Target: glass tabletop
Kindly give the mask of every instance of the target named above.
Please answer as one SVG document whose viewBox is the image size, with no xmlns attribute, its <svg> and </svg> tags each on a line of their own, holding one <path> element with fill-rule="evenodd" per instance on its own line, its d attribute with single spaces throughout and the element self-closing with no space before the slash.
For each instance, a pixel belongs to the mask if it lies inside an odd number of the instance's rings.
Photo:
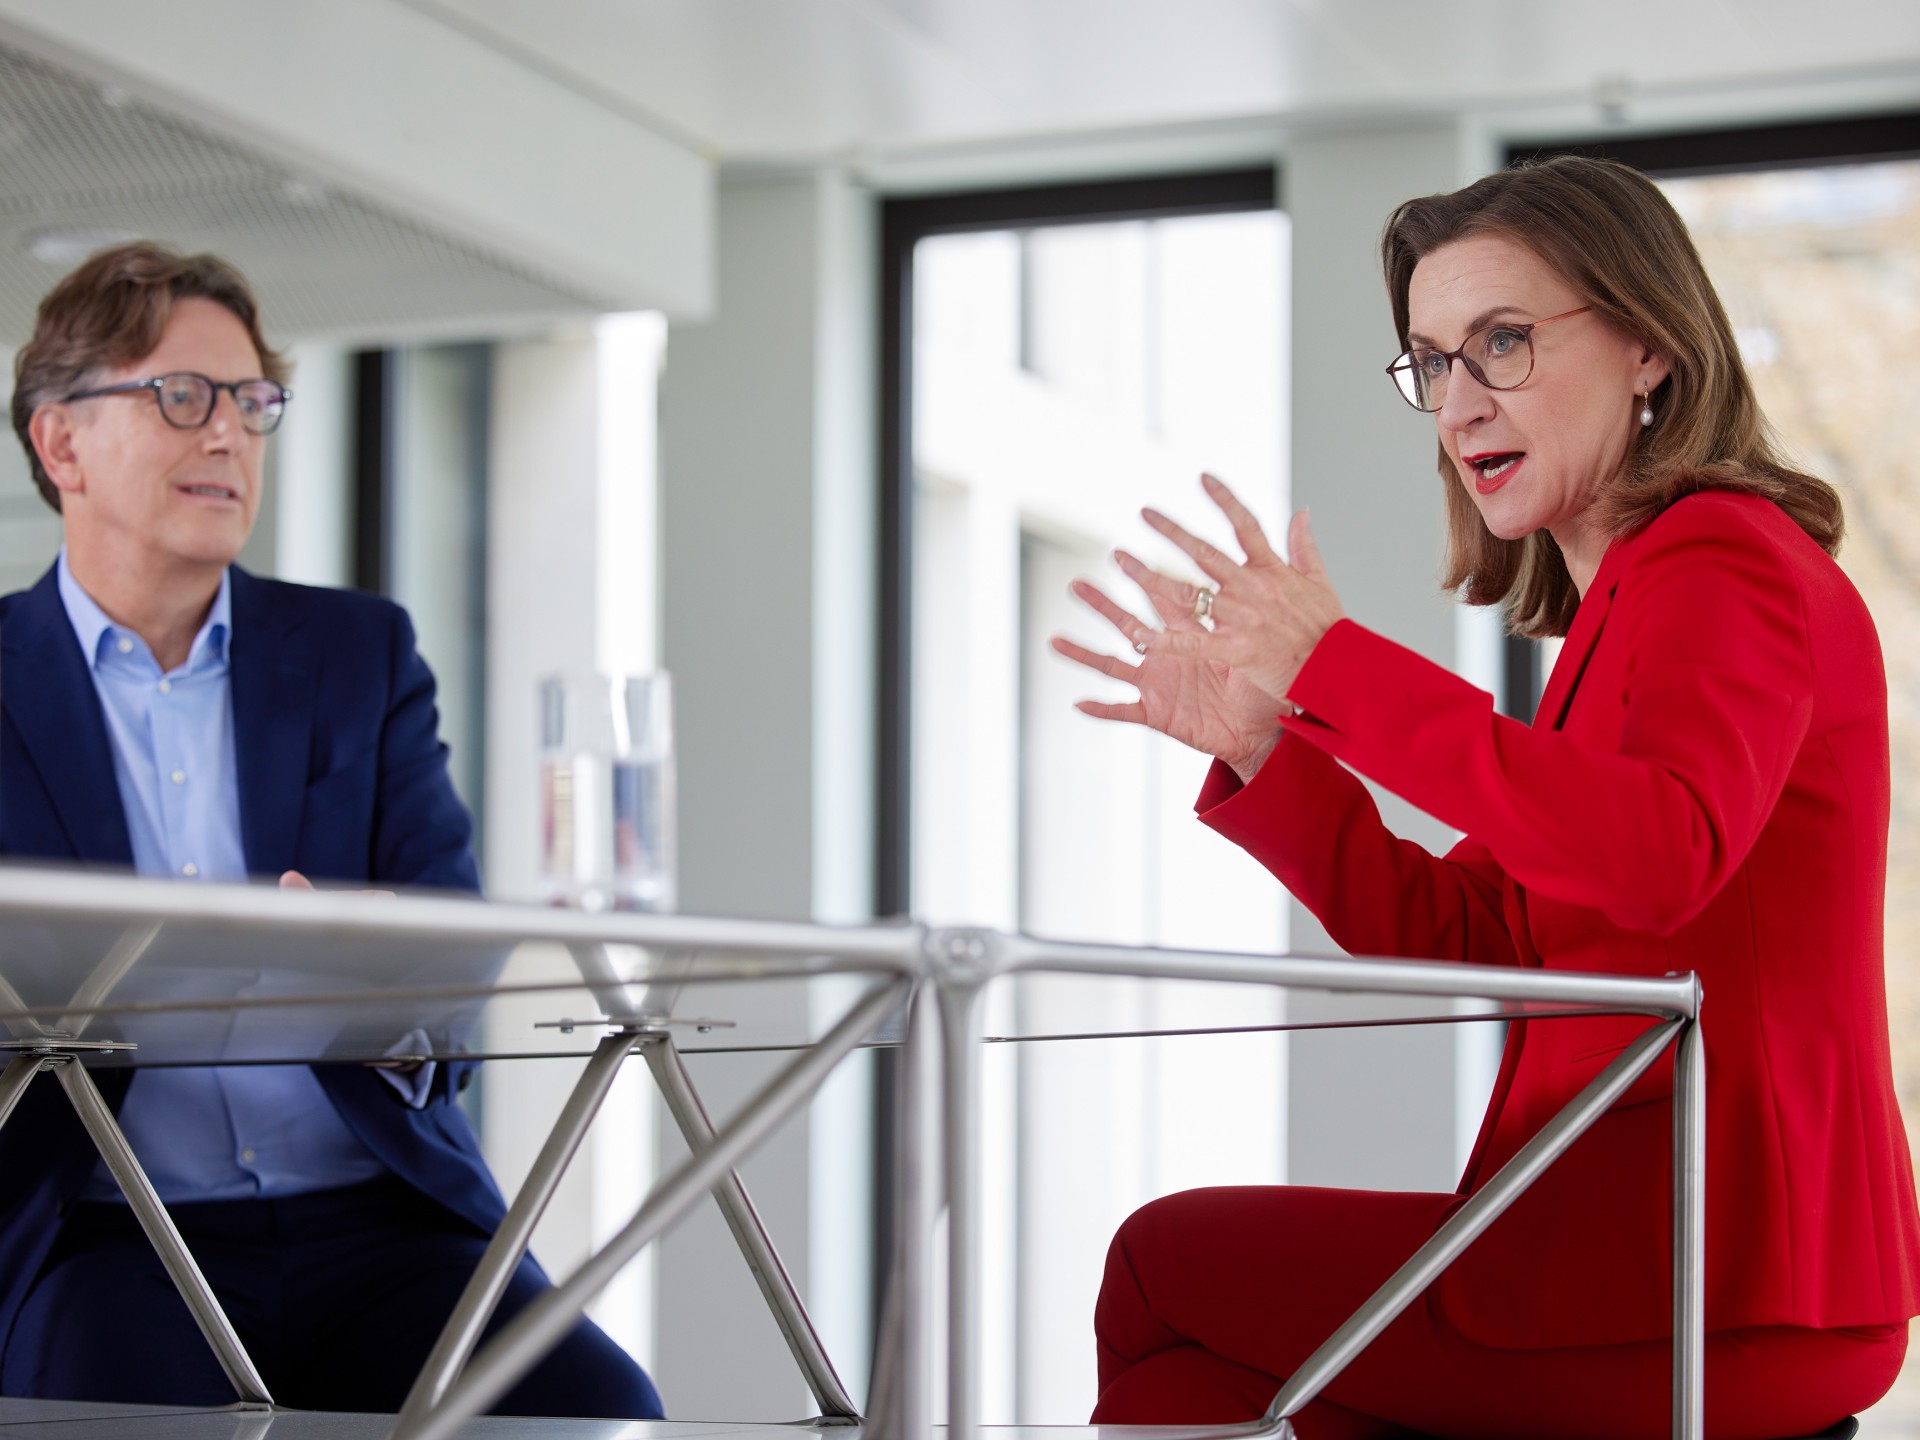
<svg viewBox="0 0 1920 1440">
<path fill-rule="evenodd" d="M 870 988 L 901 977 L 954 979 L 941 956 L 996 955 L 979 974 L 1000 974 L 981 1038 L 1001 1045 L 1164 1036 L 1224 1036 L 1359 1026 L 1470 1024 L 1574 1014 L 1659 1012 L 1684 978 L 1585 977 L 1470 966 L 1309 956 L 1241 956 L 1090 945 L 892 923 L 856 927 L 562 910 L 423 894 L 390 896 L 180 883 L 63 869 L 0 865 L 0 1052 L 74 1048 L 100 1066 L 326 1063 L 584 1055 L 615 1027 L 665 1031 L 687 1052 L 795 1049 L 815 1042 Z M 868 1043 L 898 1043 L 903 1014 Z M 1187 966 L 1173 979 L 1148 973 Z"/>
<path fill-rule="evenodd" d="M 63 870 L 0 866 L 0 1048 L 77 1048 L 99 1065 L 310 1063 L 584 1053 L 615 1025 L 667 1029 L 687 1047 L 791 1048 L 813 1043 L 868 987 L 916 970 L 920 934 L 907 926 L 834 927 L 631 914 L 591 914 L 448 897 L 281 891 L 275 887 L 194 885 Z M 738 1003 L 749 983 L 777 987 L 776 1003 Z"/>
</svg>

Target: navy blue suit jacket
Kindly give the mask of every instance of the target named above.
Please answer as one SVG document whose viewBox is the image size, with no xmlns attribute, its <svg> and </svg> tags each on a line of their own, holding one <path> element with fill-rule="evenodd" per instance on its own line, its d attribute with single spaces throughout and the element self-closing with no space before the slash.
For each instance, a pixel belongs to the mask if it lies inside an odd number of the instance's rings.
<svg viewBox="0 0 1920 1440">
<path fill-rule="evenodd" d="M 243 843 L 249 873 L 267 878 L 295 868 L 315 881 L 479 891 L 470 816 L 453 789 L 437 727 L 434 683 L 401 607 L 370 595 L 297 586 L 258 578 L 232 569 L 231 685 Z M 16 858 L 130 871 L 132 856 L 106 725 L 89 670 L 50 571 L 32 589 L 0 599 L 0 853 Z M 347 1125 L 390 1170 L 489 1234 L 506 1209 L 448 1081 L 465 1068 L 441 1066 L 429 1104 L 410 1110 L 373 1069 L 323 1065 L 314 1072 Z M 95 1164 L 96 1154 L 58 1085 L 32 1085 L 0 1135 L 0 1351 L 65 1214 Z M 135 1078 L 123 1071 L 101 1071 L 101 1088 L 117 1109 Z"/>
</svg>

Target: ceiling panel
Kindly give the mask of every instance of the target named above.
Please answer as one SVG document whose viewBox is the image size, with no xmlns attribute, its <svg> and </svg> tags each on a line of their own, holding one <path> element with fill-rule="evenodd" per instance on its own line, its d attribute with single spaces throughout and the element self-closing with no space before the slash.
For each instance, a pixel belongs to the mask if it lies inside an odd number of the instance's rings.
<svg viewBox="0 0 1920 1440">
<path fill-rule="evenodd" d="M 360 195 L 317 188 L 266 156 L 40 60 L 0 45 L 0 340 L 17 343 L 30 333 L 37 301 L 87 250 L 118 236 L 140 235 L 190 250 L 213 250 L 238 264 L 260 292 L 271 340 L 324 335 L 371 339 L 438 332 L 515 317 L 591 313 L 606 306 L 568 281 L 534 272 L 469 241 L 404 218 Z"/>
<path fill-rule="evenodd" d="M 1302 8 L 1312 8 L 1378 55 L 1401 86 L 1427 88 L 1461 108 L 1500 108 L 1510 96 L 1576 96 L 1604 77 L 1621 77 L 1640 86 L 1715 86 L 1848 67 L 1880 67 L 1892 60 L 1920 60 L 1920 5 L 1886 0 L 1834 0 L 1816 7 L 1765 0 L 1615 0 L 1604 6 L 1559 3 L 1520 4 L 1510 0 L 1450 0 L 1442 16 L 1418 0 L 1376 0 L 1341 6 L 1324 0 L 1294 0 Z"/>
<path fill-rule="evenodd" d="M 1280 0 L 980 0 L 581 0 L 559 7 L 546 0 L 422 0 L 599 87 L 648 108 L 734 161 L 828 155 L 855 150 L 1265 112 L 1313 77 L 1334 85 L 1364 81 L 1367 59 Z"/>
<path fill-rule="evenodd" d="M 1654 0 L 1248 0 L 575 0 L 396 0 L 575 92 L 570 99 L 639 120 L 696 151 L 739 162 L 861 160 L 876 174 L 902 156 L 905 170 L 942 151 L 1004 154 L 1010 142 L 1225 121 L 1316 123 L 1466 112 L 1485 114 L 1508 134 L 1583 133 L 1597 124 L 1596 85 L 1650 100 L 1637 114 L 1654 124 L 1676 95 L 1761 94 L 1766 84 L 1818 76 L 1836 105 L 1920 104 L 1920 2 L 1904 0 Z M 363 193 L 316 188 L 270 148 L 230 129 L 221 132 L 0 45 L 0 340 L 23 335 L 37 299 L 71 261 L 35 258 L 34 243 L 49 231 L 135 232 L 230 255 L 254 276 L 285 335 L 402 336 L 606 308 L 584 282 L 522 263 L 447 225 L 398 213 Z"/>
<path fill-rule="evenodd" d="M 524 53 L 647 110 L 731 160 L 789 159 L 1126 126 L 1250 117 L 1394 116 L 1439 111 L 1500 112 L 1589 100 L 1601 83 L 1625 93 L 1709 89 L 1905 64 L 1920 74 L 1920 4 L 1902 0 L 1640 0 L 1449 0 L 1041 0 L 409 0 L 426 10 L 452 14 Z"/>
</svg>

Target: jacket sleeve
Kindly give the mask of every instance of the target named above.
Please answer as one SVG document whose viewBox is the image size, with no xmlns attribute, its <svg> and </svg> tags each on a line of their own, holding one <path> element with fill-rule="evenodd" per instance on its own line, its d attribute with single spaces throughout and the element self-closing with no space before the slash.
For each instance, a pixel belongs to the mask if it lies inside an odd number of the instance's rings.
<svg viewBox="0 0 1920 1440">
<path fill-rule="evenodd" d="M 1284 736 L 1261 769 L 1243 789 L 1231 768 L 1216 763 L 1196 807 L 1203 821 L 1257 858 L 1321 921 L 1335 941 L 1351 954 L 1511 964 L 1519 960 L 1503 915 L 1504 877 L 1485 847 L 1465 839 L 1442 859 L 1390 831 L 1363 783 L 1325 753 L 1295 736 Z"/>
<path fill-rule="evenodd" d="M 370 880 L 397 885 L 480 891 L 480 879 L 471 848 L 473 829 L 471 817 L 455 790 L 448 769 L 448 748 L 439 738 L 435 683 L 428 666 L 417 650 L 413 628 L 403 609 L 393 607 L 387 707 L 381 730 Z"/>
<path fill-rule="evenodd" d="M 1289 694 L 1306 714 L 1285 722 L 1286 729 L 1478 841 L 1492 860 L 1530 890 L 1600 911 L 1621 926 L 1666 935 L 1697 915 L 1747 856 L 1780 795 L 1813 715 L 1813 675 L 1801 593 L 1791 563 L 1752 523 L 1720 506 L 1683 504 L 1670 509 L 1635 545 L 1634 560 L 1619 576 L 1604 640 L 1626 655 L 1619 748 L 1598 748 L 1555 730 L 1538 730 L 1494 713 L 1490 697 L 1437 665 L 1346 620 L 1323 638 Z"/>
</svg>

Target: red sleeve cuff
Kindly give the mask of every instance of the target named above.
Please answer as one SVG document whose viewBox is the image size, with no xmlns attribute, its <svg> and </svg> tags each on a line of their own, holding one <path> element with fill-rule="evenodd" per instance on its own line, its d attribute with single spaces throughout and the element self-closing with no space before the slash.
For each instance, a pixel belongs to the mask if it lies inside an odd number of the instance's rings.
<svg viewBox="0 0 1920 1440">
<path fill-rule="evenodd" d="M 1344 708 L 1342 701 L 1351 694 L 1356 670 L 1363 668 L 1370 642 L 1379 643 L 1380 637 L 1350 619 L 1341 618 L 1321 637 L 1289 689 L 1287 698 L 1306 714 L 1282 719 L 1284 723 L 1301 723 L 1338 726 L 1336 718 Z"/>
<path fill-rule="evenodd" d="M 1324 823 L 1324 808 L 1332 796 L 1360 786 L 1334 759 L 1297 737 L 1284 733 L 1253 779 L 1243 784 L 1230 766 L 1216 760 L 1194 806 L 1200 821 L 1268 863 L 1276 854 L 1321 844 L 1315 829 Z"/>
<path fill-rule="evenodd" d="M 1216 759 L 1212 764 L 1194 807 L 1196 814 L 1204 819 L 1208 813 L 1237 796 L 1245 787 L 1234 769 L 1223 761 Z"/>
</svg>

